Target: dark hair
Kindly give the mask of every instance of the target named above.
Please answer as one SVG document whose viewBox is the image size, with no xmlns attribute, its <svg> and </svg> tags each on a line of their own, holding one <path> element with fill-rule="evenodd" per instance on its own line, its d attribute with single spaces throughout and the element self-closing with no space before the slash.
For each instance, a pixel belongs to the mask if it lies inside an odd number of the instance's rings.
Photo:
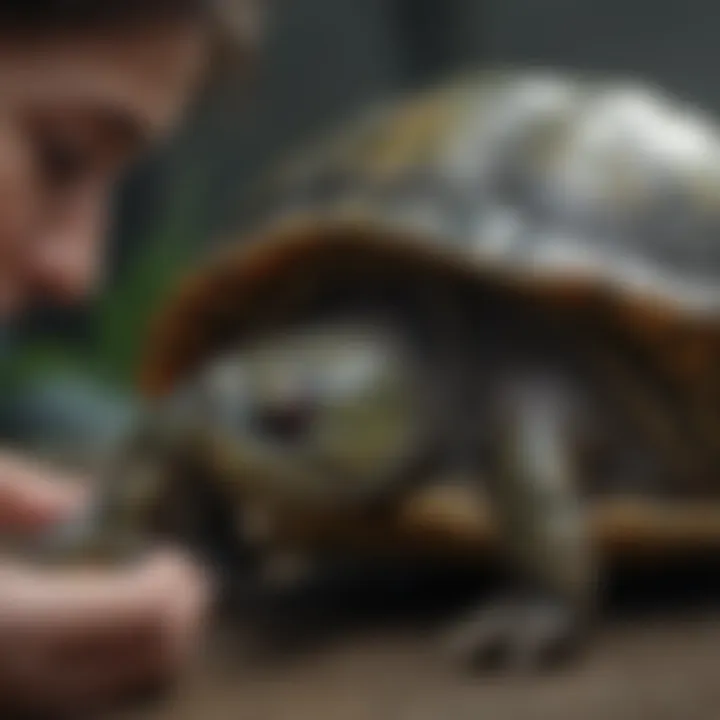
<svg viewBox="0 0 720 720">
<path fill-rule="evenodd" d="M 241 6 L 242 2 L 232 3 L 219 0 L 0 0 L 0 20 L 5 28 L 21 30 L 72 30 L 78 28 L 92 28 L 119 23 L 134 23 L 177 18 L 197 20 L 212 19 L 221 11 L 226 12 L 233 4 Z"/>
<path fill-rule="evenodd" d="M 222 78 L 234 77 L 234 73 L 247 65 L 244 61 L 254 55 L 259 37 L 265 0 L 0 0 L 0 33 L 22 39 L 40 41 L 65 35 L 138 28 L 171 22 L 186 22 L 207 30 L 213 42 L 213 59 L 207 75 L 206 90 L 211 90 Z"/>
<path fill-rule="evenodd" d="M 141 27 L 149 24 L 170 21 L 186 21 L 206 25 L 224 47 L 231 43 L 244 48 L 255 43 L 258 18 L 259 0 L 0 0 L 0 31 L 6 34 L 11 33 L 38 37 L 68 33 L 113 29 L 124 25 Z"/>
</svg>

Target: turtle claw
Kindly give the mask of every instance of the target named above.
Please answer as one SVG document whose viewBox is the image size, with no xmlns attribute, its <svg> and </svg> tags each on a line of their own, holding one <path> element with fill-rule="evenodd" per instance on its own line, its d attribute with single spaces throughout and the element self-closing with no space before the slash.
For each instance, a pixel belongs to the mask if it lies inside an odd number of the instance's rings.
<svg viewBox="0 0 720 720">
<path fill-rule="evenodd" d="M 581 635 L 577 614 L 565 603 L 558 600 L 505 598 L 493 602 L 479 609 L 456 624 L 445 639 L 446 647 L 452 655 L 463 664 L 475 668 L 500 667 L 520 672 L 541 670 L 569 658 L 577 648 Z"/>
</svg>

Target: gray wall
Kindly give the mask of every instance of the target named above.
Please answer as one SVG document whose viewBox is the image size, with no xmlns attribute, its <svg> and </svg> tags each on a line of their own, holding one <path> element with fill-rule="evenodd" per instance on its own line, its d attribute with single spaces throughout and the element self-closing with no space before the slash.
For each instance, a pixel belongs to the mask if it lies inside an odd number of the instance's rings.
<svg viewBox="0 0 720 720">
<path fill-rule="evenodd" d="M 211 170 L 215 223 L 222 225 L 233 218 L 238 197 L 256 173 L 291 146 L 370 100 L 425 82 L 457 68 L 485 63 L 534 64 L 627 73 L 662 83 L 671 90 L 720 114 L 720 87 L 716 79 L 716 68 L 720 68 L 720 2 L 714 0 L 286 0 L 276 2 L 277 16 L 263 68 L 244 116 L 221 110 L 217 122 L 221 130 L 215 136 L 227 150 Z"/>
</svg>

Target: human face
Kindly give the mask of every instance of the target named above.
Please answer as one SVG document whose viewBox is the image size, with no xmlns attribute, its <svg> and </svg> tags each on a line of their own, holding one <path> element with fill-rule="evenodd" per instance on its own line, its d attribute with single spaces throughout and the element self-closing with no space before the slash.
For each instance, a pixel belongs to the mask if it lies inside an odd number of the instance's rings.
<svg viewBox="0 0 720 720">
<path fill-rule="evenodd" d="M 177 122 L 197 86 L 207 60 L 206 36 L 198 29 L 171 23 L 142 29 L 126 29 L 38 39 L 12 39 L 0 41 L 0 318 L 8 319 L 34 300 L 74 301 L 96 288 L 100 274 L 101 243 L 106 227 L 112 190 L 127 165 L 147 146 L 167 134 Z"/>
</svg>

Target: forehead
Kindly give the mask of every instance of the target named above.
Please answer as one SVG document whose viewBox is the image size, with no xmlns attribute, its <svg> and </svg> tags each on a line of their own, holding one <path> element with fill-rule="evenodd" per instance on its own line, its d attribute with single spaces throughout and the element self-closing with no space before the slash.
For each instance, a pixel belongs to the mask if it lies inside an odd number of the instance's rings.
<svg viewBox="0 0 720 720">
<path fill-rule="evenodd" d="M 168 26 L 100 33 L 95 36 L 68 37 L 50 41 L 14 42 L 0 47 L 0 80 L 6 98 L 15 98 L 29 107 L 96 111 L 119 123 L 134 124 L 141 133 L 149 139 L 166 131 L 176 122 L 199 83 L 207 61 L 207 39 L 202 31 L 187 27 Z"/>
</svg>

